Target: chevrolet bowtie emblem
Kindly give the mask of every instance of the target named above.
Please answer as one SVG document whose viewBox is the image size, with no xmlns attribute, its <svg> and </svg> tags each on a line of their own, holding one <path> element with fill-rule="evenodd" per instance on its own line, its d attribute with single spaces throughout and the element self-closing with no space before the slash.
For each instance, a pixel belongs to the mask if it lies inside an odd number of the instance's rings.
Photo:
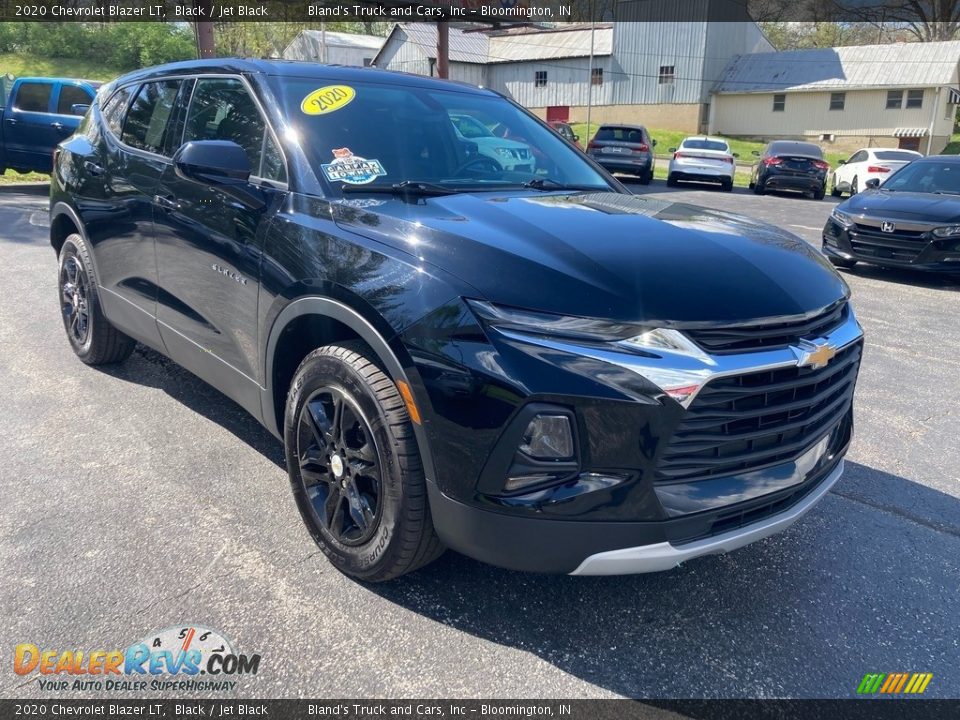
<svg viewBox="0 0 960 720">
<path fill-rule="evenodd" d="M 791 347 L 798 360 L 797 366 L 802 367 L 810 367 L 813 369 L 818 369 L 824 367 L 834 358 L 837 353 L 837 349 L 824 341 L 810 341 L 802 340 L 799 345 Z"/>
</svg>

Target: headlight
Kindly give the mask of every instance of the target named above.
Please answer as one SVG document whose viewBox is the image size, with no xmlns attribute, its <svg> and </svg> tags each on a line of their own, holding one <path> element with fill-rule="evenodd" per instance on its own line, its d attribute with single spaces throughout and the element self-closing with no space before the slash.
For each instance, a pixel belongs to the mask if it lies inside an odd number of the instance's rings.
<svg viewBox="0 0 960 720">
<path fill-rule="evenodd" d="M 627 368 L 643 376 L 686 407 L 707 378 L 715 361 L 678 330 L 663 328 L 646 328 L 638 324 L 612 322 L 587 318 L 563 316 L 502 307 L 484 301 L 466 300 L 471 309 L 487 324 L 506 334 L 531 343 L 597 359 Z"/>
<path fill-rule="evenodd" d="M 831 217 L 839 224 L 846 228 L 852 227 L 854 223 L 853 219 L 848 215 L 835 209 L 831 213 Z"/>
<path fill-rule="evenodd" d="M 942 238 L 950 237 L 960 235 L 960 225 L 953 225 L 951 226 L 945 226 L 936 228 L 932 230 L 933 235 Z"/>
<path fill-rule="evenodd" d="M 511 153 L 510 149 L 502 147 L 494 148 L 494 152 L 499 155 L 503 157 L 512 157 L 512 153 Z"/>
</svg>

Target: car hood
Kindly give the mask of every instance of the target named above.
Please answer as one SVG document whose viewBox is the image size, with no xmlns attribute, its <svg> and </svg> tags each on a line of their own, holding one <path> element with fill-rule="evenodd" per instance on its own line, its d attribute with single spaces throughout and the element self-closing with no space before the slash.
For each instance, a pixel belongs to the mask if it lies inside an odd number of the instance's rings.
<svg viewBox="0 0 960 720">
<path fill-rule="evenodd" d="M 837 209 L 851 214 L 934 223 L 942 222 L 949 223 L 960 221 L 960 196 L 956 195 L 906 192 L 899 191 L 869 190 L 852 197 L 840 205 Z"/>
<path fill-rule="evenodd" d="M 520 142 L 493 136 L 485 136 L 469 139 L 468 142 L 472 142 L 485 147 L 501 147 L 511 149 L 529 149 L 529 146 Z"/>
<path fill-rule="evenodd" d="M 348 200 L 334 206 L 339 225 L 411 254 L 418 262 L 435 266 L 471 285 L 484 299 L 510 306 L 571 315 L 668 324 L 697 323 L 725 323 L 801 314 L 827 306 L 848 294 L 847 287 L 822 255 L 800 239 L 780 229 L 739 216 L 678 203 L 666 199 L 604 192 L 579 194 L 495 193 L 462 194 L 417 200 L 378 197 Z"/>
</svg>

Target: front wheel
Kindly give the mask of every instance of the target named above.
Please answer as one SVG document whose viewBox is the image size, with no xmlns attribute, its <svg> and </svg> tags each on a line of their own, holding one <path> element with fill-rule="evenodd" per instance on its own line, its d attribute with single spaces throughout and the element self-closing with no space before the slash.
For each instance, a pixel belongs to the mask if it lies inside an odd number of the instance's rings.
<svg viewBox="0 0 960 720">
<path fill-rule="evenodd" d="M 58 287 L 61 312 L 65 330 L 72 349 L 81 361 L 89 365 L 100 365 L 121 362 L 129 357 L 136 345 L 135 341 L 115 328 L 104 315 L 100 305 L 95 273 L 88 249 L 80 234 L 71 234 L 66 238 L 59 255 L 59 268 Z"/>
<path fill-rule="evenodd" d="M 842 197 L 842 192 L 838 189 L 836 176 L 834 175 L 832 179 L 832 183 L 831 196 L 834 197 Z"/>
<path fill-rule="evenodd" d="M 310 353 L 299 366 L 288 394 L 284 426 L 286 462 L 294 496 L 303 520 L 318 546 L 337 569 L 358 580 L 377 582 L 393 579 L 429 563 L 444 551 L 433 528 L 426 492 L 426 483 L 408 411 L 395 384 L 371 359 L 372 353 L 367 346 L 358 343 L 323 347 Z"/>
<path fill-rule="evenodd" d="M 721 187 L 724 192 L 731 192 L 733 189 L 733 180 L 725 180 L 721 182 Z"/>
<path fill-rule="evenodd" d="M 678 183 L 676 174 L 670 173 L 667 178 L 666 183 L 667 187 L 676 187 Z"/>
<path fill-rule="evenodd" d="M 858 186 L 858 178 L 855 176 L 851 184 L 850 195 L 851 197 L 859 193 Z"/>
</svg>

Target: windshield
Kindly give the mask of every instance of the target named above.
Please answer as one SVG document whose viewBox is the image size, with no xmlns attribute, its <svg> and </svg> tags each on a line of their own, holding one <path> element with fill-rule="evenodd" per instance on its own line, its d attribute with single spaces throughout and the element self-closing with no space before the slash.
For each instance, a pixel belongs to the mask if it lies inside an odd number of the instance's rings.
<svg viewBox="0 0 960 720">
<path fill-rule="evenodd" d="M 347 185 L 353 191 L 408 182 L 428 183 L 456 190 L 489 190 L 525 184 L 539 179 L 541 187 L 570 187 L 611 190 L 605 178 L 553 131 L 502 97 L 474 92 L 366 82 L 334 85 L 308 78 L 270 77 L 272 88 L 284 107 L 289 129 L 300 143 L 318 176 L 338 195 Z"/>
<path fill-rule="evenodd" d="M 700 139 L 687 139 L 682 143 L 682 148 L 686 149 L 718 151 L 728 152 L 729 148 L 725 142 L 719 141 Z"/>
<path fill-rule="evenodd" d="M 903 167 L 893 175 L 882 186 L 882 190 L 927 193 L 939 193 L 960 194 L 960 161 L 956 162 L 914 162 Z"/>
</svg>

